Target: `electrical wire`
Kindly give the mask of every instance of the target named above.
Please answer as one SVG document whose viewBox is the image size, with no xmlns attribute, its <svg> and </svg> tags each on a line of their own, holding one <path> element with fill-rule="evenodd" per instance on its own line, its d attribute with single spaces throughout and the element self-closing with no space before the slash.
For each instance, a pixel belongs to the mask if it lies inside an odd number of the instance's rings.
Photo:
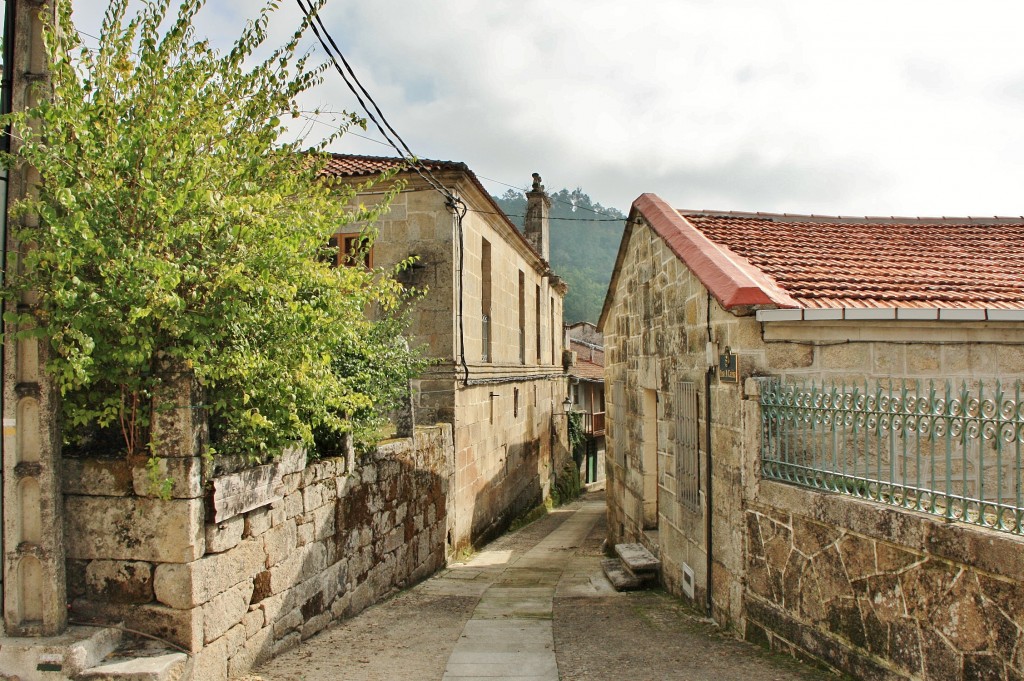
<svg viewBox="0 0 1024 681">
<path fill-rule="evenodd" d="M 585 210 L 599 215 L 612 216 L 608 213 L 590 207 L 580 206 L 570 201 L 566 201 L 557 197 L 551 197 L 556 201 L 565 205 L 571 206 L 575 209 Z M 524 194 L 527 190 L 518 185 L 515 185 L 481 175 L 476 175 L 481 179 L 503 185 L 517 190 Z M 625 220 L 625 215 L 621 218 L 613 218 L 617 221 Z M 553 219 L 560 219 L 558 218 L 550 218 Z"/>
<path fill-rule="evenodd" d="M 591 222 L 622 222 L 626 220 L 626 217 L 618 218 L 599 218 L 595 219 L 589 218 L 574 218 L 549 216 L 548 220 L 555 221 L 568 221 Z M 513 214 L 493 211 L 487 211 L 476 209 L 467 209 L 471 212 L 480 214 L 497 215 L 504 215 L 510 218 L 525 218 L 524 215 Z"/>
<path fill-rule="evenodd" d="M 311 0 L 300 0 L 296 0 L 310 27 L 337 71 L 356 98 L 365 113 L 388 143 L 392 146 L 412 169 L 448 200 L 454 203 L 462 202 L 451 191 L 446 188 L 418 158 L 390 124 L 373 98 L 361 83 L 323 23 Z M 363 98 L 364 94 L 371 104 L 380 121 L 370 110 Z M 385 127 L 393 134 L 397 142 L 385 131 Z"/>
<path fill-rule="evenodd" d="M 386 118 L 377 103 L 361 83 L 323 23 L 310 0 L 309 5 L 303 0 L 296 0 L 310 27 L 337 71 L 356 98 L 365 113 L 388 143 L 418 175 L 446 199 L 446 206 L 454 218 L 459 241 L 458 316 L 460 361 L 463 371 L 463 384 L 468 386 L 470 373 L 465 354 L 464 309 L 464 237 L 463 220 L 468 210 L 466 203 L 446 187 L 418 158 Z M 373 105 L 373 111 L 366 105 L 363 96 Z M 394 141 L 387 131 L 395 137 Z"/>
<path fill-rule="evenodd" d="M 626 216 L 616 217 L 608 212 L 589 207 L 578 205 L 555 196 L 550 198 L 561 204 L 571 206 L 575 209 L 587 211 L 599 215 L 608 217 L 598 220 L 583 218 L 549 217 L 549 220 L 593 222 L 603 221 L 620 222 L 625 220 Z M 346 130 L 344 135 L 351 135 L 370 142 L 395 149 L 394 145 L 368 136 Z M 482 175 L 476 174 L 479 179 L 502 185 L 525 193 L 527 190 L 519 186 Z M 316 115 L 347 115 L 346 112 L 342 112 L 330 110 L 318 110 L 316 111 L 302 111 L 303 114 L 312 113 Z M 329 126 L 332 124 L 315 119 L 310 119 L 303 115 L 304 119 L 315 120 L 322 125 Z M 472 212 L 488 214 L 498 214 L 493 212 L 468 209 Z M 506 214 L 510 217 L 520 218 L 525 216 Z"/>
</svg>

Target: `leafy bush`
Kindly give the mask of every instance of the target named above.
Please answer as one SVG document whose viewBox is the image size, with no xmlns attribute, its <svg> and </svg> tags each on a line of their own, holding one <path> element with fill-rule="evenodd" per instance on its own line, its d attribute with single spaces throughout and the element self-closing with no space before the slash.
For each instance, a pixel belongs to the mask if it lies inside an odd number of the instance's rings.
<svg viewBox="0 0 1024 681">
<path fill-rule="evenodd" d="M 276 2 L 268 2 L 225 55 L 194 37 L 193 21 L 203 1 L 183 0 L 176 16 L 168 16 L 169 0 L 145 3 L 134 17 L 127 16 L 128 0 L 113 0 L 106 11 L 98 50 L 84 48 L 71 26 L 70 0 L 57 0 L 60 31 L 48 26 L 44 35 L 52 68 L 52 89 L 32 111 L 8 116 L 20 140 L 13 160 L 39 169 L 38 192 L 14 206 L 18 215 L 39 217 L 22 221 L 14 236 L 25 245 L 6 291 L 9 300 L 37 299 L 32 309 L 6 315 L 22 335 L 49 337 L 52 347 L 47 365 L 63 397 L 65 428 L 118 428 L 131 454 L 148 446 L 149 405 L 167 366 L 191 369 L 205 390 L 205 406 L 219 429 L 218 451 L 260 458 L 296 441 L 312 444 L 314 430 L 327 436 L 352 430 L 353 422 L 393 396 L 394 383 L 382 391 L 376 379 L 391 372 L 403 379 L 413 365 L 407 348 L 381 341 L 400 337 L 400 306 L 406 295 L 391 275 L 350 267 L 333 268 L 322 260 L 324 244 L 339 227 L 354 220 L 371 221 L 387 206 L 390 196 L 374 209 L 347 208 L 355 194 L 346 186 L 327 186 L 319 177 L 332 136 L 310 149 L 302 135 L 290 142 L 282 117 L 301 115 L 295 97 L 319 82 L 323 67 L 311 68 L 295 51 L 307 24 L 300 25 L 285 45 L 256 61 Z M 378 322 L 364 317 L 367 309 L 379 310 Z"/>
</svg>

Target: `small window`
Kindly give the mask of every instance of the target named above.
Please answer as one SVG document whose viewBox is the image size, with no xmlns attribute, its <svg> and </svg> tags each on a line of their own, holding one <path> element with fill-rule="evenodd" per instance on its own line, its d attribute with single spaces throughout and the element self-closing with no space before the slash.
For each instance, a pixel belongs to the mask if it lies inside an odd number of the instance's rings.
<svg viewBox="0 0 1024 681">
<path fill-rule="evenodd" d="M 373 258 L 372 247 L 367 236 L 360 234 L 352 234 L 350 235 L 341 235 L 337 264 L 341 266 L 362 266 L 369 270 L 373 268 Z"/>
<path fill-rule="evenodd" d="M 481 350 L 482 362 L 492 362 L 491 341 L 491 329 L 492 279 L 491 244 L 485 239 L 481 240 L 481 320 L 482 324 L 481 335 L 482 346 Z"/>
<path fill-rule="evenodd" d="M 518 276 L 518 315 L 519 337 L 519 360 L 522 365 L 526 365 L 526 311 L 525 276 L 523 271 L 519 271 Z"/>
<path fill-rule="evenodd" d="M 551 297 L 549 310 L 550 316 L 551 342 L 551 365 L 557 365 L 561 360 L 560 354 L 558 351 L 558 344 L 559 340 L 555 322 L 555 302 L 553 297 Z"/>
<path fill-rule="evenodd" d="M 536 350 L 535 364 L 541 364 L 542 346 L 541 321 L 541 288 L 539 284 L 536 287 L 535 313 L 534 317 L 535 321 L 535 339 Z"/>
<path fill-rule="evenodd" d="M 698 511 L 700 506 L 699 421 L 699 397 L 695 383 L 686 381 L 677 383 L 676 398 L 676 440 L 675 444 L 676 466 L 675 472 L 678 503 L 694 511 Z"/>
</svg>

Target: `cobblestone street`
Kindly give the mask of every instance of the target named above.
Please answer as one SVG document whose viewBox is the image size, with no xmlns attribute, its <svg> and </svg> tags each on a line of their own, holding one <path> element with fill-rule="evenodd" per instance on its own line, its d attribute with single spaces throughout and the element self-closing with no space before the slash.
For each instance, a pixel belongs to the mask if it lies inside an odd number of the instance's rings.
<svg viewBox="0 0 1024 681">
<path fill-rule="evenodd" d="M 310 639 L 246 677 L 246 681 L 417 680 L 519 679 L 525 681 L 674 679 L 728 681 L 807 681 L 837 677 L 751 646 L 719 631 L 680 601 L 660 591 L 616 593 L 602 575 L 600 546 L 605 534 L 605 509 L 602 491 L 557 510 L 518 531 L 503 536 L 464 562 L 455 563 L 434 577 Z"/>
</svg>

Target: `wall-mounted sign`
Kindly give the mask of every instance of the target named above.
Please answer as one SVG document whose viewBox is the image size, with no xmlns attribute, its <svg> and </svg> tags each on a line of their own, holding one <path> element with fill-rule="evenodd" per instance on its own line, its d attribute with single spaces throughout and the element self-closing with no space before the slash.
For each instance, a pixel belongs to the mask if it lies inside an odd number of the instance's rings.
<svg viewBox="0 0 1024 681">
<path fill-rule="evenodd" d="M 730 352 L 728 347 L 725 352 L 719 355 L 719 379 L 721 383 L 738 383 L 739 371 L 739 361 L 738 356 Z"/>
</svg>

